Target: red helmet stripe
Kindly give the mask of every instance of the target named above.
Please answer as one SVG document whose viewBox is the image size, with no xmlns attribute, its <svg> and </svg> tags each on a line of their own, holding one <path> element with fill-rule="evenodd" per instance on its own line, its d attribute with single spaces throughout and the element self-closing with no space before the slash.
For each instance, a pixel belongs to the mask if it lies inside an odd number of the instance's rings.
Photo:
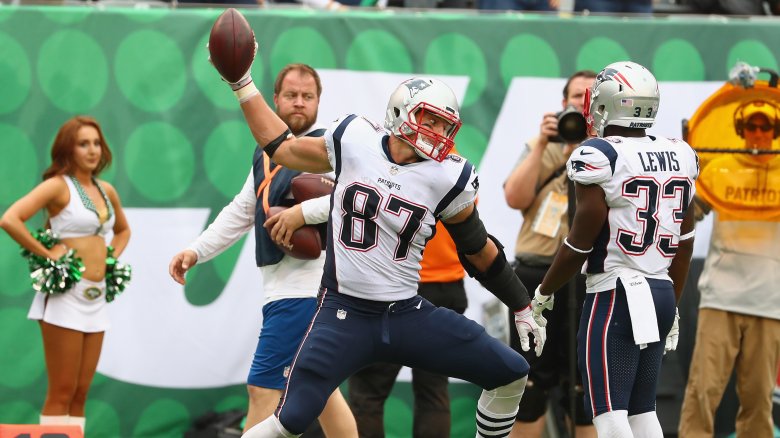
<svg viewBox="0 0 780 438">
<path fill-rule="evenodd" d="M 615 76 L 617 79 L 617 81 L 624 85 L 628 86 L 630 89 L 634 90 L 633 88 L 624 76 L 619 72 L 618 71 L 615 75 Z"/>
</svg>

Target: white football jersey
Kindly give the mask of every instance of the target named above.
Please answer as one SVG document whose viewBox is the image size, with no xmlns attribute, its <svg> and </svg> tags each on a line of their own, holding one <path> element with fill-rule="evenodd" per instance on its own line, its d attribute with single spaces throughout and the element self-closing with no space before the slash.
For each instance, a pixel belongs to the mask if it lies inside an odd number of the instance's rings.
<svg viewBox="0 0 780 438">
<path fill-rule="evenodd" d="M 680 140 L 649 136 L 641 138 L 613 137 L 588 139 L 573 152 L 567 163 L 569 179 L 584 185 L 597 184 L 604 190 L 609 211 L 608 218 L 594 244 L 593 250 L 588 257 L 586 267 L 588 292 L 599 292 L 615 288 L 617 277 L 626 271 L 638 272 L 649 278 L 669 279 L 668 270 L 679 243 L 681 224 L 695 193 L 695 180 L 699 173 L 698 157 L 688 144 Z"/>
<path fill-rule="evenodd" d="M 441 162 L 426 160 L 409 164 L 394 164 L 389 151 L 389 132 L 379 125 L 362 117 L 348 115 L 336 121 L 325 135 L 329 159 L 336 176 L 336 185 L 332 195 L 327 248 L 322 284 L 325 288 L 355 297 L 379 301 L 395 301 L 410 298 L 417 294 L 421 258 L 425 245 L 433 236 L 437 219 L 451 217 L 473 203 L 478 189 L 478 180 L 473 165 L 459 155 L 450 155 Z"/>
</svg>

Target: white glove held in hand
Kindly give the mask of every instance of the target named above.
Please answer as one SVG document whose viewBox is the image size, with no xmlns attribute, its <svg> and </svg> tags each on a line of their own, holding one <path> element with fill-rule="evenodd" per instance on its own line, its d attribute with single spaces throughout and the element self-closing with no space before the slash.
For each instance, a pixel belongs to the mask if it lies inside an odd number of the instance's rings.
<svg viewBox="0 0 780 438">
<path fill-rule="evenodd" d="M 673 351 L 677 348 L 679 337 L 679 312 L 676 307 L 674 321 L 669 333 L 666 338 L 665 342 L 664 353 L 665 354 L 669 351 Z"/>
<path fill-rule="evenodd" d="M 537 356 L 541 355 L 546 339 L 546 319 L 540 325 L 535 318 L 530 305 L 523 309 L 515 312 L 514 311 L 516 329 L 517 329 L 523 351 L 530 351 L 530 346 L 529 333 L 534 335 L 535 352 Z"/>
<path fill-rule="evenodd" d="M 253 62 L 248 67 L 246 71 L 238 81 L 234 82 L 229 81 L 223 77 L 220 78 L 225 82 L 229 84 L 231 88 L 242 103 L 244 102 L 254 95 L 259 93 L 253 83 L 251 72 Z M 253 60 L 256 55 L 258 48 L 258 43 L 254 40 L 254 51 Z M 209 55 L 208 61 L 213 65 L 213 63 Z M 207 44 L 207 50 L 208 48 L 208 42 Z"/>
<path fill-rule="evenodd" d="M 540 285 L 536 287 L 534 296 L 531 303 L 534 317 L 537 322 L 540 326 L 546 326 L 546 319 L 542 315 L 543 310 L 552 310 L 554 306 L 554 295 L 545 295 L 541 294 L 540 289 Z"/>
</svg>

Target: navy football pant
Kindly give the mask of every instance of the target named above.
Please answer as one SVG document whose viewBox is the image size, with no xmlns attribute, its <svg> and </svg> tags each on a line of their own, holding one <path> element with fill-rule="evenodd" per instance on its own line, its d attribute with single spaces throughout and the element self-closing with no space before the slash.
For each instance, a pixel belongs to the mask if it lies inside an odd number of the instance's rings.
<svg viewBox="0 0 780 438">
<path fill-rule="evenodd" d="M 286 388 L 276 412 L 281 424 L 290 432 L 300 435 L 321 412 L 328 397 L 340 383 L 357 371 L 374 362 L 391 362 L 469 381 L 487 389 L 493 389 L 526 377 L 529 369 L 527 362 L 511 348 L 487 334 L 481 325 L 449 309 L 436 307 L 420 296 L 392 303 L 365 300 L 329 291 L 322 296 L 319 308 L 293 362 Z"/>
<path fill-rule="evenodd" d="M 643 350 L 635 342 L 624 288 L 619 279 L 615 290 L 587 294 L 578 330 L 578 361 L 585 389 L 584 401 L 586 413 L 591 413 L 593 417 L 606 412 L 621 410 L 627 410 L 629 416 L 655 411 L 656 390 L 665 344 L 665 339 L 673 323 L 676 305 L 672 282 L 663 280 L 647 279 L 653 296 L 660 337 L 660 341 L 649 344 Z"/>
</svg>

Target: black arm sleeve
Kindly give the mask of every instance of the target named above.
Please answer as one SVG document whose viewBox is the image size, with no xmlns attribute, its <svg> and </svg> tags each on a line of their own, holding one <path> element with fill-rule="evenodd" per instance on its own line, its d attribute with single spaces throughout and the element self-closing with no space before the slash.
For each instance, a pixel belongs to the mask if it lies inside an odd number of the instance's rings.
<svg viewBox="0 0 780 438">
<path fill-rule="evenodd" d="M 458 252 L 459 259 L 469 275 L 479 281 L 481 285 L 493 294 L 513 311 L 517 311 L 525 308 L 529 306 L 531 301 L 527 290 L 507 261 L 503 251 L 503 246 L 493 235 L 487 235 L 498 246 L 498 254 L 486 272 L 482 273 L 478 271 L 474 265 L 470 263 L 462 252 Z"/>
<path fill-rule="evenodd" d="M 478 253 L 485 245 L 487 241 L 488 235 L 483 223 L 480 219 L 476 207 L 472 212 L 463 222 L 455 223 L 442 222 L 452 238 L 458 252 L 470 255 Z"/>
</svg>

